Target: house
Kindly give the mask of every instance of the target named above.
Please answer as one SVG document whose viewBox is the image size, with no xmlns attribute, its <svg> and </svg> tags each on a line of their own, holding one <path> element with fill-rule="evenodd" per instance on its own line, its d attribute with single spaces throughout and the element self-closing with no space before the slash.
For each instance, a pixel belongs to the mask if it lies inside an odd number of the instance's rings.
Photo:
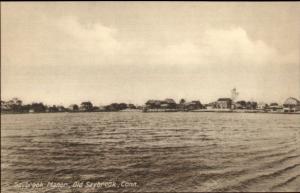
<svg viewBox="0 0 300 193">
<path fill-rule="evenodd" d="M 175 101 L 172 99 L 168 98 L 162 101 L 161 102 L 161 106 L 164 108 L 175 109 L 177 105 Z"/>
<path fill-rule="evenodd" d="M 189 102 L 186 102 L 182 104 L 181 104 L 184 110 L 191 110 L 202 109 L 203 107 L 203 106 L 200 101 L 193 101 Z"/>
<path fill-rule="evenodd" d="M 281 106 L 277 103 L 270 103 L 270 104 L 267 110 L 273 112 L 281 112 L 283 110 L 282 106 Z"/>
<path fill-rule="evenodd" d="M 290 98 L 286 99 L 283 105 L 283 111 L 286 112 L 293 112 L 300 111 L 300 101 L 297 99 L 292 97 L 288 97 Z"/>
<path fill-rule="evenodd" d="M 205 104 L 205 108 L 209 110 L 217 108 L 217 103 L 215 102 L 210 102 L 212 103 Z"/>
<path fill-rule="evenodd" d="M 169 109 L 169 105 L 166 103 L 164 103 L 159 106 L 164 109 Z"/>
<path fill-rule="evenodd" d="M 216 103 L 216 107 L 220 109 L 231 109 L 232 103 L 232 99 L 228 98 L 219 98 L 217 102 Z"/>
<path fill-rule="evenodd" d="M 247 105 L 246 101 L 242 100 L 243 101 L 237 101 L 235 104 L 235 108 L 238 109 L 246 109 L 246 103 Z"/>
<path fill-rule="evenodd" d="M 265 103 L 258 103 L 257 105 L 257 109 L 260 110 L 266 110 L 268 107 L 269 106 Z"/>
</svg>

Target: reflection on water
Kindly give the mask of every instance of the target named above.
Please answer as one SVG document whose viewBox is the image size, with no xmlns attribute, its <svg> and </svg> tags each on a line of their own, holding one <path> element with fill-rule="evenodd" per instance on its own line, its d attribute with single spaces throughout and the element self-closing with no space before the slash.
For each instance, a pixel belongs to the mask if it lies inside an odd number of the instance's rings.
<svg viewBox="0 0 300 193">
<path fill-rule="evenodd" d="M 50 182 L 56 182 L 72 184 L 76 182 L 110 182 L 118 184 L 118 187 L 102 187 L 100 191 L 138 191 L 180 191 L 300 191 L 300 115 L 266 114 L 197 113 L 131 113 L 80 113 L 1 115 L 1 160 L 2 178 L 1 185 L 3 192 L 99 192 L 100 189 L 67 187 L 63 188 L 45 186 L 41 188 L 25 188 L 21 189 L 15 184 L 39 182 L 46 184 Z M 119 187 L 124 181 L 129 183 L 128 187 Z"/>
</svg>

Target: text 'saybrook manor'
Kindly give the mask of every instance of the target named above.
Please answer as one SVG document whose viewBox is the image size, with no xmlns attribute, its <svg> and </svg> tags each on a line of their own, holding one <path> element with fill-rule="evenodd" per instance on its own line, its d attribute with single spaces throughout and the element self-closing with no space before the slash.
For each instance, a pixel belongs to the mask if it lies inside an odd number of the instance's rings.
<svg viewBox="0 0 300 193">
<path fill-rule="evenodd" d="M 76 181 L 75 182 L 71 184 L 62 182 L 50 182 L 46 183 L 40 182 L 29 182 L 15 183 L 15 186 L 19 188 L 31 188 L 29 189 L 41 188 L 45 187 L 50 188 L 121 188 L 138 187 L 137 182 L 131 182 L 123 181 L 119 183 L 113 181 L 103 182 L 92 182 L 88 181 L 84 182 Z"/>
</svg>

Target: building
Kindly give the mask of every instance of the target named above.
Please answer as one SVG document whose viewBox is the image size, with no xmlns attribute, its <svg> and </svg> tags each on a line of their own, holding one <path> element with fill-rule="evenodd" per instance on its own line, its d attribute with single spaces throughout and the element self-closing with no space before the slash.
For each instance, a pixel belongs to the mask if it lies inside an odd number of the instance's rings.
<svg viewBox="0 0 300 193">
<path fill-rule="evenodd" d="M 201 103 L 201 102 L 196 100 L 189 102 L 184 101 L 186 100 L 181 100 L 179 104 L 177 106 L 178 109 L 185 111 L 200 109 L 203 109 L 204 107 Z"/>
<path fill-rule="evenodd" d="M 286 99 L 283 105 L 283 108 L 284 112 L 293 112 L 300 111 L 300 101 L 297 99 L 292 97 L 288 97 L 290 98 Z"/>
<path fill-rule="evenodd" d="M 228 98 L 219 98 L 217 102 L 216 103 L 216 108 L 223 109 L 231 109 L 232 103 L 232 99 Z"/>
<path fill-rule="evenodd" d="M 217 102 L 212 102 L 204 105 L 205 109 L 211 110 L 217 108 Z"/>
<path fill-rule="evenodd" d="M 237 101 L 235 104 L 235 108 L 238 109 L 246 109 L 247 104 L 246 101 L 242 100 L 243 101 Z"/>
<path fill-rule="evenodd" d="M 265 103 L 261 103 L 263 102 L 257 104 L 257 109 L 260 110 L 266 110 L 268 107 L 269 106 Z"/>
<path fill-rule="evenodd" d="M 282 106 L 281 106 L 277 103 L 270 103 L 270 104 L 267 109 L 268 111 L 273 112 L 282 112 L 283 108 Z"/>
<path fill-rule="evenodd" d="M 177 105 L 175 101 L 172 99 L 168 98 L 166 99 L 162 101 L 161 100 L 161 105 L 163 108 L 174 109 L 178 106 Z"/>
<path fill-rule="evenodd" d="M 191 110 L 202 109 L 203 107 L 203 106 L 200 101 L 190 101 L 192 102 L 187 102 L 183 104 L 185 110 Z"/>
</svg>

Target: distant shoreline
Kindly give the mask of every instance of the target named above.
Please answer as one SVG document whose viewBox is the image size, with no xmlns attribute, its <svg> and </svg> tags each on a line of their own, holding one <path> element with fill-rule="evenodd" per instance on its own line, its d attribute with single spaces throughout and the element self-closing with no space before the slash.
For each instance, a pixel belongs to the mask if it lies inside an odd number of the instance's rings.
<svg viewBox="0 0 300 193">
<path fill-rule="evenodd" d="M 176 110 L 172 111 L 168 111 L 160 110 L 143 112 L 142 110 L 137 110 L 135 111 L 102 111 L 84 112 L 80 111 L 76 112 L 36 112 L 32 113 L 24 112 L 25 113 L 19 112 L 1 112 L 1 115 L 5 115 L 22 114 L 52 114 L 71 113 L 132 113 L 136 112 L 143 113 L 236 113 L 249 113 L 254 114 L 252 113 L 265 114 L 296 114 L 300 115 L 300 112 L 272 112 L 254 111 L 243 111 L 229 110 L 225 111 L 213 110 L 206 110 L 180 111 Z"/>
</svg>

